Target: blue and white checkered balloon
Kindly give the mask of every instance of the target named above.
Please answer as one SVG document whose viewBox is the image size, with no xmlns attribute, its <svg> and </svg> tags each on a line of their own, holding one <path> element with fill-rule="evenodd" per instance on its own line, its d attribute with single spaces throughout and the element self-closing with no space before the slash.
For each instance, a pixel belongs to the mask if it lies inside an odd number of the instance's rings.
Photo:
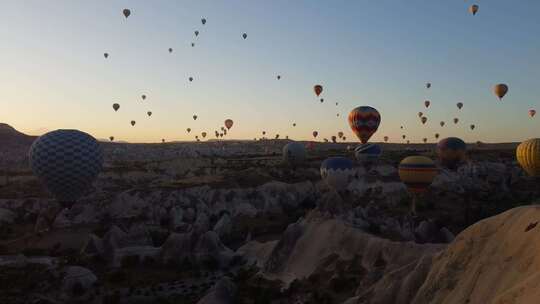
<svg viewBox="0 0 540 304">
<path fill-rule="evenodd" d="M 89 134 L 76 130 L 57 130 L 45 134 L 39 137 L 32 145 L 29 152 L 30 165 L 33 172 L 45 185 L 50 192 L 61 202 L 74 202 L 82 196 L 96 178 L 102 169 L 103 161 L 103 156 L 101 148 L 98 142 Z"/>
</svg>

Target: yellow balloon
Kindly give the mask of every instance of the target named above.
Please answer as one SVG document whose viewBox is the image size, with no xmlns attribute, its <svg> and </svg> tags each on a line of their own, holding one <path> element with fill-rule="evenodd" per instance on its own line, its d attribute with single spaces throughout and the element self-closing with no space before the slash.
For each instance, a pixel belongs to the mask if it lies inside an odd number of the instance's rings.
<svg viewBox="0 0 540 304">
<path fill-rule="evenodd" d="M 516 152 L 517 159 L 519 163 L 526 172 L 531 176 L 540 176 L 540 138 L 536 138 L 534 139 L 530 139 L 523 142 L 517 147 Z"/>
<path fill-rule="evenodd" d="M 408 188 L 411 193 L 424 193 L 433 181 L 438 172 L 438 170 L 434 162 L 430 158 L 423 156 L 409 156 L 402 160 L 398 168 L 399 176 L 401 180 Z"/>
</svg>

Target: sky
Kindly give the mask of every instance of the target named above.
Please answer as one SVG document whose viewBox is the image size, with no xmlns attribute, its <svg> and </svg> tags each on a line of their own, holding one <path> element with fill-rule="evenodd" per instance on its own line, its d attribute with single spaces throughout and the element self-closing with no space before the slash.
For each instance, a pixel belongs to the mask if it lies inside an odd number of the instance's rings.
<svg viewBox="0 0 540 304">
<path fill-rule="evenodd" d="M 211 0 L 184 1 L 176 0 L 51 0 L 4 0 L 0 12 L 0 109 L 0 120 L 25 133 L 36 135 L 57 129 L 79 129 L 101 139 L 113 136 L 118 140 L 137 142 L 188 140 L 206 130 L 211 138 L 228 117 L 236 122 L 227 137 L 238 139 L 260 137 L 263 130 L 271 137 L 277 134 L 299 140 L 310 140 L 315 129 L 319 132 L 318 141 L 343 131 L 348 141 L 357 140 L 348 126 L 347 115 L 356 106 L 369 105 L 377 108 L 382 117 L 381 125 L 371 141 L 381 141 L 385 135 L 393 142 L 401 142 L 403 133 L 414 143 L 425 137 L 434 142 L 434 134 L 460 137 L 469 142 L 499 142 L 518 141 L 539 136 L 540 116 L 530 119 L 528 109 L 540 109 L 540 21 L 540 0 L 478 0 L 479 12 L 473 17 L 468 11 L 471 1 L 385 0 L 378 1 L 328 0 Z M 494 95 L 491 88 L 498 83 L 507 83 L 510 91 L 501 102 Z M 321 104 L 313 91 L 314 84 L 324 85 Z M 416 114 L 423 111 L 429 121 L 423 126 Z M 124 7 L 132 10 L 128 19 L 121 14 Z M 121 109 L 115 113 L 112 103 L 120 103 Z M 464 102 L 463 110 L 457 110 L 456 102 Z M 423 105 L 425 99 L 432 101 L 428 110 Z M 457 126 L 451 122 L 454 117 L 461 119 Z M 207 18 L 206 26 L 201 24 L 201 18 Z M 439 127 L 440 121 L 446 121 L 446 127 Z M 426 81 L 433 85 L 426 90 Z M 141 94 L 149 96 L 142 102 Z M 130 120 L 138 122 L 133 128 Z"/>
</svg>

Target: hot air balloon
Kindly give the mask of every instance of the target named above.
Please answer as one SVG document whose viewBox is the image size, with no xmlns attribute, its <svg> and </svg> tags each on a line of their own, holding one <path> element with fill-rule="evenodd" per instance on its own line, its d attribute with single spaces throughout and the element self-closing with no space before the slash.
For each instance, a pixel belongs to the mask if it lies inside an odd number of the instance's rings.
<svg viewBox="0 0 540 304">
<path fill-rule="evenodd" d="M 505 84 L 498 84 L 494 86 L 493 90 L 495 95 L 501 100 L 507 94 L 508 90 L 508 86 Z"/>
<path fill-rule="evenodd" d="M 384 141 L 387 142 L 388 142 L 389 138 L 388 136 L 384 136 Z"/>
<path fill-rule="evenodd" d="M 322 85 L 315 85 L 314 87 L 314 91 L 317 96 L 318 96 L 322 93 L 323 89 Z"/>
<path fill-rule="evenodd" d="M 230 130 L 230 129 L 233 125 L 233 123 L 234 123 L 232 119 L 226 119 L 224 123 L 225 127 Z"/>
<path fill-rule="evenodd" d="M 427 109 L 430 105 L 430 101 L 428 100 L 427 99 L 424 103 L 424 104 Z"/>
<path fill-rule="evenodd" d="M 335 105 L 338 106 L 338 102 L 336 102 Z"/>
<path fill-rule="evenodd" d="M 124 14 L 125 18 L 128 18 L 131 14 L 131 13 L 130 9 L 124 9 L 123 12 L 123 16 Z"/>
<path fill-rule="evenodd" d="M 118 111 L 118 110 L 120 107 L 121 106 L 117 103 L 114 103 L 112 107 L 113 107 L 114 111 Z"/>
<path fill-rule="evenodd" d="M 293 123 L 293 127 L 296 127 L 296 123 Z"/>
<path fill-rule="evenodd" d="M 280 80 L 281 78 L 281 76 L 279 75 L 277 75 L 277 80 Z"/>
<path fill-rule="evenodd" d="M 474 130 L 475 129 L 475 125 L 473 124 L 471 124 L 470 127 L 471 130 Z"/>
<path fill-rule="evenodd" d="M 427 117 L 423 116 L 422 118 L 421 116 L 421 120 L 422 124 L 425 124 L 427 121 L 428 120 Z"/>
<path fill-rule="evenodd" d="M 206 24 L 206 20 L 207 19 L 203 18 L 202 17 L 201 22 L 204 26 Z"/>
<path fill-rule="evenodd" d="M 141 95 L 142 100 L 145 100 L 146 99 L 146 95 L 142 94 L 144 95 Z"/>
<path fill-rule="evenodd" d="M 195 45 L 196 44 L 192 42 L 191 45 L 191 47 L 194 47 Z"/>
<path fill-rule="evenodd" d="M 191 83 L 193 81 L 193 77 L 189 77 L 188 79 Z"/>
<path fill-rule="evenodd" d="M 207 132 L 202 132 L 201 134 L 204 139 L 207 135 Z"/>
<path fill-rule="evenodd" d="M 440 125 L 442 128 L 445 124 L 445 122 L 443 121 L 442 122 L 441 120 Z"/>
<path fill-rule="evenodd" d="M 195 36 L 198 36 L 199 35 L 199 31 L 197 30 L 194 31 Z"/>
<path fill-rule="evenodd" d="M 106 58 L 107 59 L 109 55 L 108 53 L 104 53 L 104 58 Z"/>
<path fill-rule="evenodd" d="M 111 136 L 109 137 L 110 141 L 114 141 L 114 136 Z"/>
<path fill-rule="evenodd" d="M 337 139 L 337 137 L 333 135 L 332 137 L 331 135 L 331 139 L 333 143 L 336 143 Z"/>
<path fill-rule="evenodd" d="M 342 139 L 343 139 L 344 142 L 346 139 L 346 137 L 344 135 Z"/>
<path fill-rule="evenodd" d="M 356 147 L 355 150 L 355 156 L 358 161 L 365 165 L 367 164 L 371 164 L 377 160 L 378 160 L 381 154 L 382 154 L 382 150 L 380 146 L 376 144 L 370 143 L 365 143 L 367 144 L 362 144 Z"/>
<path fill-rule="evenodd" d="M 463 107 L 463 103 L 461 102 L 459 102 L 455 105 L 459 108 L 457 109 L 461 109 Z"/>
<path fill-rule="evenodd" d="M 438 169 L 436 168 L 435 164 L 430 158 L 423 156 L 409 156 L 401 161 L 398 168 L 398 172 L 401 180 L 407 187 L 409 191 L 413 196 L 413 201 L 411 205 L 411 212 L 416 214 L 416 201 L 418 195 L 424 193 L 431 184 L 438 173 Z"/>
<path fill-rule="evenodd" d="M 402 139 L 405 139 L 406 137 L 406 135 L 402 135 Z"/>
<path fill-rule="evenodd" d="M 244 40 L 245 39 L 247 38 L 247 34 L 245 33 L 244 32 L 242 36 Z"/>
<path fill-rule="evenodd" d="M 191 128 L 187 128 L 186 130 L 189 134 L 191 132 Z"/>
<path fill-rule="evenodd" d="M 344 133 L 340 131 L 338 133 L 338 137 L 341 138 L 343 137 Z"/>
<path fill-rule="evenodd" d="M 456 125 L 459 121 L 459 119 L 458 118 L 454 118 L 453 121 Z"/>
<path fill-rule="evenodd" d="M 427 138 L 423 138 L 423 142 L 426 143 L 427 143 Z"/>
<path fill-rule="evenodd" d="M 266 131 L 262 131 L 262 135 L 265 135 L 266 133 Z"/>
<path fill-rule="evenodd" d="M 170 48 L 168 49 L 169 53 L 172 53 L 174 51 L 172 50 L 174 49 Z"/>
<path fill-rule="evenodd" d="M 536 138 L 534 139 L 530 139 L 523 142 L 518 146 L 516 150 L 516 154 L 518 162 L 525 171 L 531 176 L 535 177 L 540 176 L 540 138 Z"/>
<path fill-rule="evenodd" d="M 479 6 L 475 4 L 476 5 L 471 5 L 469 8 L 469 12 L 472 14 L 474 15 L 472 16 L 476 15 L 477 11 L 478 13 Z"/>
<path fill-rule="evenodd" d="M 275 137 L 275 139 L 279 139 L 280 135 L 278 134 L 276 134 Z"/>
<path fill-rule="evenodd" d="M 193 115 L 193 120 L 195 120 L 199 117 L 197 115 Z"/>
<path fill-rule="evenodd" d="M 440 133 L 436 133 L 435 136 L 436 139 L 438 139 L 440 135 L 438 134 Z"/>
<path fill-rule="evenodd" d="M 407 140 L 406 143 L 409 144 L 410 144 L 410 140 Z"/>
<path fill-rule="evenodd" d="M 153 114 L 152 113 L 151 111 L 148 111 L 147 114 L 149 117 Z"/>
<path fill-rule="evenodd" d="M 441 140 L 437 145 L 437 151 L 439 159 L 442 165 L 450 169 L 455 169 L 459 164 L 465 160 L 466 146 L 465 142 L 459 138 L 455 137 L 450 137 Z"/>
<path fill-rule="evenodd" d="M 304 145 L 301 144 L 297 142 L 290 142 L 283 147 L 282 151 L 282 155 L 284 163 L 294 166 L 298 165 L 304 162 L 306 158 L 306 153 Z"/>
<path fill-rule="evenodd" d="M 426 83 L 426 88 L 429 89 L 431 88 L 431 83 Z"/>
<path fill-rule="evenodd" d="M 318 132 L 317 131 L 313 131 L 312 134 L 314 138 L 316 138 L 318 134 Z"/>
<path fill-rule="evenodd" d="M 320 101 L 322 104 L 324 102 L 324 98 L 321 98 Z"/>
<path fill-rule="evenodd" d="M 418 112 L 418 114 L 417 114 L 420 119 L 423 115 L 423 112 Z"/>
<path fill-rule="evenodd" d="M 349 182 L 353 179 L 354 175 L 354 170 L 352 161 L 346 158 L 342 157 L 332 157 L 325 160 L 321 165 L 320 171 L 322 178 L 329 187 L 337 191 L 344 190 L 348 186 Z"/>
<path fill-rule="evenodd" d="M 528 112 L 530 117 L 534 117 L 536 113 L 536 110 L 532 109 L 531 108 Z"/>
<path fill-rule="evenodd" d="M 165 139 L 162 139 L 162 143 L 165 143 Z"/>
<path fill-rule="evenodd" d="M 96 139 L 86 133 L 76 130 L 57 130 L 45 134 L 36 139 L 30 148 L 29 153 L 30 166 L 34 174 L 43 182 L 46 187 L 64 207 L 69 207 L 81 197 L 83 196 L 101 171 L 103 163 L 103 157 L 101 148 Z"/>
<path fill-rule="evenodd" d="M 402 126 L 400 126 L 400 129 L 404 129 L 404 127 Z"/>
<path fill-rule="evenodd" d="M 376 109 L 369 106 L 361 106 L 356 108 L 351 111 L 348 118 L 349 124 L 352 130 L 362 143 L 366 144 L 371 137 L 377 130 L 380 124 L 381 118 L 380 114 Z"/>
<path fill-rule="evenodd" d="M 341 115 L 338 113 L 335 115 L 338 117 Z"/>
<path fill-rule="evenodd" d="M 132 120 L 131 123 L 131 124 L 133 127 L 136 123 L 136 121 Z"/>
</svg>

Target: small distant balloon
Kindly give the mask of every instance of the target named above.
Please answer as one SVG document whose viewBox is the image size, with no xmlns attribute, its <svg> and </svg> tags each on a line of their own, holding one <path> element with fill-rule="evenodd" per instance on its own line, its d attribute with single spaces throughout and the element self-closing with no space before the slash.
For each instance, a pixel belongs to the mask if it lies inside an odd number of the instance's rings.
<svg viewBox="0 0 540 304">
<path fill-rule="evenodd" d="M 195 36 L 198 36 L 199 35 L 199 31 L 197 30 L 194 31 Z"/>
<path fill-rule="evenodd" d="M 405 139 L 406 137 L 406 135 L 402 135 L 402 139 Z"/>
<path fill-rule="evenodd" d="M 536 113 L 536 110 L 532 109 L 531 108 L 528 112 L 530 117 L 534 117 Z"/>
<path fill-rule="evenodd" d="M 384 141 L 387 142 L 388 142 L 389 138 L 388 136 L 384 136 Z"/>
<path fill-rule="evenodd" d="M 291 124 L 294 126 L 292 127 L 296 127 L 296 123 Z"/>
<path fill-rule="evenodd" d="M 324 98 L 321 98 L 320 101 L 322 104 L 324 102 Z"/>
<path fill-rule="evenodd" d="M 189 134 L 191 132 L 191 128 L 187 128 L 186 130 Z"/>
<path fill-rule="evenodd" d="M 228 129 L 230 129 L 233 125 L 234 123 L 232 119 L 226 119 L 224 123 L 225 127 Z"/>
<path fill-rule="evenodd" d="M 459 102 L 455 105 L 459 108 L 457 109 L 461 109 L 463 107 L 463 103 L 461 102 Z"/>
<path fill-rule="evenodd" d="M 121 106 L 117 103 L 114 103 L 112 107 L 113 107 L 114 111 L 118 111 L 118 110 L 120 107 Z"/>
<path fill-rule="evenodd" d="M 427 142 L 427 138 L 423 138 L 423 142 L 426 143 Z"/>
<path fill-rule="evenodd" d="M 501 100 L 507 94 L 508 90 L 508 86 L 505 84 L 498 84 L 494 86 L 493 90 L 495 95 Z"/>
<path fill-rule="evenodd" d="M 332 138 L 331 139 L 333 143 L 336 143 L 337 139 L 338 138 L 334 135 L 330 137 Z"/>
<path fill-rule="evenodd" d="M 341 138 L 343 137 L 344 133 L 340 131 L 339 133 L 338 131 L 338 137 Z"/>
<path fill-rule="evenodd" d="M 149 117 L 153 114 L 152 113 L 151 111 L 148 111 L 147 114 Z"/>
<path fill-rule="evenodd" d="M 475 125 L 473 124 L 471 124 L 470 127 L 471 130 L 474 130 L 475 129 Z"/>
<path fill-rule="evenodd" d="M 422 124 L 425 124 L 427 122 L 428 118 L 424 116 L 420 118 L 422 119 L 421 120 Z"/>
<path fill-rule="evenodd" d="M 420 119 L 423 115 L 423 112 L 418 112 L 418 116 Z"/>
<path fill-rule="evenodd" d="M 314 87 L 314 91 L 317 96 L 318 96 L 323 92 L 323 88 L 322 85 L 315 85 Z"/>
<path fill-rule="evenodd" d="M 143 94 L 144 95 L 141 95 L 142 100 L 145 100 L 147 96 Z"/>
<path fill-rule="evenodd" d="M 204 139 L 207 135 L 207 132 L 202 132 L 201 134 Z"/>
<path fill-rule="evenodd" d="M 111 136 L 109 137 L 110 141 L 114 141 L 114 136 Z"/>
<path fill-rule="evenodd" d="M 193 81 L 193 77 L 189 77 L 188 79 L 191 83 Z"/>
<path fill-rule="evenodd" d="M 197 115 L 193 115 L 193 120 L 195 120 L 199 117 Z"/>
<path fill-rule="evenodd" d="M 109 54 L 108 53 L 104 53 L 104 58 L 108 58 L 109 56 Z"/>
<path fill-rule="evenodd" d="M 131 13 L 130 9 L 124 9 L 123 12 L 123 16 L 124 14 L 125 18 L 128 18 L 131 14 Z"/>
<path fill-rule="evenodd" d="M 479 10 L 479 6 L 475 4 L 473 6 L 472 4 L 469 8 L 469 11 L 473 16 L 476 15 L 476 14 L 478 11 Z"/>
<path fill-rule="evenodd" d="M 453 121 L 456 125 L 459 121 L 459 119 L 458 118 L 454 118 Z"/>
<path fill-rule="evenodd" d="M 442 122 L 441 120 L 440 125 L 442 128 L 445 124 L 445 122 L 443 121 Z"/>
<path fill-rule="evenodd" d="M 131 124 L 133 127 L 136 123 L 136 121 L 132 120 L 131 123 Z"/>
<path fill-rule="evenodd" d="M 318 132 L 317 131 L 313 131 L 312 134 L 315 139 L 318 135 Z"/>
<path fill-rule="evenodd" d="M 277 80 L 280 80 L 281 78 L 281 76 L 279 75 L 277 75 Z"/>
<path fill-rule="evenodd" d="M 440 137 L 439 133 L 436 133 L 435 136 L 436 140 L 437 139 Z"/>
<path fill-rule="evenodd" d="M 430 101 L 428 100 L 427 99 L 424 103 L 424 104 L 427 109 L 430 105 Z"/>
<path fill-rule="evenodd" d="M 246 39 L 247 37 L 247 33 L 243 33 L 242 37 L 244 38 L 242 39 Z"/>
<path fill-rule="evenodd" d="M 172 53 L 174 51 L 172 50 L 174 49 L 170 48 L 168 49 L 169 53 Z"/>
<path fill-rule="evenodd" d="M 205 25 L 207 20 L 204 18 L 202 18 L 201 21 L 202 24 Z"/>
<path fill-rule="evenodd" d="M 427 82 L 429 83 L 426 83 L 426 88 L 429 89 L 431 88 L 431 83 Z"/>
<path fill-rule="evenodd" d="M 196 44 L 192 42 L 191 45 L 191 47 L 194 47 L 195 45 Z"/>
</svg>

